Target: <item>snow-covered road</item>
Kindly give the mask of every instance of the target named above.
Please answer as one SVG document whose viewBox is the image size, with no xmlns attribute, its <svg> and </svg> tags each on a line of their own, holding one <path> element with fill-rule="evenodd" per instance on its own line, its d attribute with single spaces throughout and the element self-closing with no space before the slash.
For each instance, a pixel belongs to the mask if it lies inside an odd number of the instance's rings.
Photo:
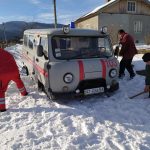
<svg viewBox="0 0 150 150">
<path fill-rule="evenodd" d="M 44 93 L 39 93 L 35 84 L 30 78 L 31 77 L 21 76 L 29 93 L 29 95 L 25 97 L 21 97 L 13 82 L 6 93 L 7 111 L 0 114 L 0 150 L 150 150 L 150 98 L 148 98 L 148 94 L 144 94 L 131 100 L 129 97 L 143 90 L 144 86 L 144 77 L 142 77 L 137 75 L 133 80 L 129 80 L 126 73 L 126 78 L 120 81 L 120 89 L 114 93 L 111 97 L 101 96 L 94 96 L 82 100 L 82 101 L 72 100 L 67 104 L 63 105 L 50 101 Z M 19 52 L 22 46 L 18 45 L 7 49 L 15 55 L 18 66 L 21 66 L 21 57 Z M 142 55 L 136 55 L 133 62 L 135 70 L 144 69 L 144 64 L 141 59 Z"/>
</svg>

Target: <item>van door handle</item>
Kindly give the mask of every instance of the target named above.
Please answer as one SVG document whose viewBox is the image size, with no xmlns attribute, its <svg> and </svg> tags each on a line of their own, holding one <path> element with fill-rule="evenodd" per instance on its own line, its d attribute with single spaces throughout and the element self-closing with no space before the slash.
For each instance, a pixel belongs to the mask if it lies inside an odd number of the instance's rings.
<svg viewBox="0 0 150 150">
<path fill-rule="evenodd" d="M 39 62 L 39 60 L 40 59 L 36 58 L 36 61 Z"/>
</svg>

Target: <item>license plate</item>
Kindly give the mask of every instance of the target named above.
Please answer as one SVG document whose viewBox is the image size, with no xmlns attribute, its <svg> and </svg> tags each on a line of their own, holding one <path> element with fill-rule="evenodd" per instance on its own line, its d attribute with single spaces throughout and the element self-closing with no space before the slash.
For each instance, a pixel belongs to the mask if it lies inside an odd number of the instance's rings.
<svg viewBox="0 0 150 150">
<path fill-rule="evenodd" d="M 84 91 L 84 95 L 90 95 L 94 94 L 103 93 L 104 91 L 104 87 L 97 87 L 99 88 L 86 89 Z"/>
</svg>

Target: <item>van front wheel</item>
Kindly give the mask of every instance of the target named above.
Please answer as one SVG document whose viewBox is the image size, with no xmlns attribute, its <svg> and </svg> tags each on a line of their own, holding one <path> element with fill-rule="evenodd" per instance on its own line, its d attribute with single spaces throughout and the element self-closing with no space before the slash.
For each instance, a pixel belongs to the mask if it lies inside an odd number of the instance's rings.
<svg viewBox="0 0 150 150">
<path fill-rule="evenodd" d="M 57 100 L 57 99 L 56 95 L 51 92 L 50 91 L 49 98 L 52 100 Z"/>
<path fill-rule="evenodd" d="M 44 90 L 46 91 L 44 91 L 49 99 L 53 101 L 57 100 L 57 96 L 52 92 L 47 89 Z"/>
</svg>

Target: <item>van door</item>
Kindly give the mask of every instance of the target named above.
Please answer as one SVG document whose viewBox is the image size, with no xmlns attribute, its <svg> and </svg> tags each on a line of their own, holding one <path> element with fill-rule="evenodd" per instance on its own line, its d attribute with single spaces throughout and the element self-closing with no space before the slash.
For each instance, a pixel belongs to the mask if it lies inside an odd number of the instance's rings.
<svg viewBox="0 0 150 150">
<path fill-rule="evenodd" d="M 27 34 L 25 35 L 24 36 L 24 42 L 22 56 L 23 54 L 24 63 L 27 67 L 30 75 L 32 75 L 34 70 L 34 66 L 35 52 L 35 42 L 34 35 L 32 34 Z"/>
<path fill-rule="evenodd" d="M 46 35 L 42 35 L 41 37 L 40 35 L 39 43 L 37 43 L 43 47 L 43 55 L 42 57 L 38 57 L 36 53 L 35 62 L 36 66 L 36 70 L 35 72 L 38 79 L 41 83 L 45 86 L 48 81 L 48 77 L 47 64 L 49 60 L 48 55 L 48 39 Z"/>
</svg>

